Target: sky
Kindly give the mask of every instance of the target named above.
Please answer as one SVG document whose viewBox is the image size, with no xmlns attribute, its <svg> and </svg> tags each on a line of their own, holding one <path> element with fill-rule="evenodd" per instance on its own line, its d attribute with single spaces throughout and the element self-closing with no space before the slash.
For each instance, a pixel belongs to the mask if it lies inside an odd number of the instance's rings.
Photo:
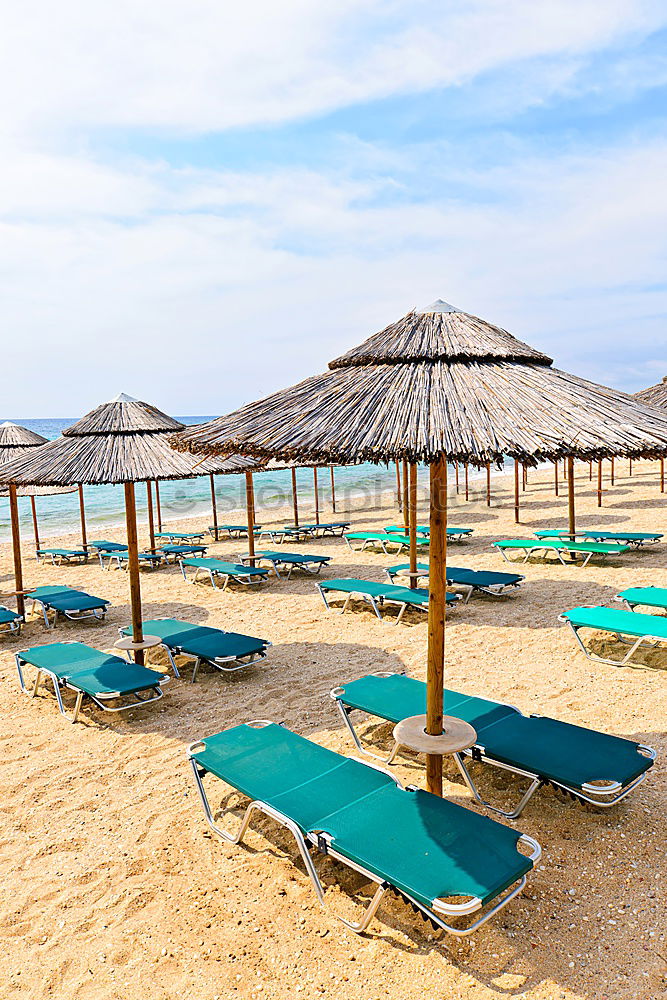
<svg viewBox="0 0 667 1000">
<path fill-rule="evenodd" d="M 0 240 L 1 418 L 77 416 L 123 391 L 175 414 L 221 414 L 324 369 L 328 361 L 404 314 L 439 298 L 503 327 L 554 358 L 558 367 L 629 392 L 667 375 L 667 198 L 667 3 L 638 0 L 353 0 L 246 0 L 240 5 L 211 0 L 116 0 L 112 5 L 79 0 L 28 0 L 6 12 L 0 37 Z"/>
</svg>

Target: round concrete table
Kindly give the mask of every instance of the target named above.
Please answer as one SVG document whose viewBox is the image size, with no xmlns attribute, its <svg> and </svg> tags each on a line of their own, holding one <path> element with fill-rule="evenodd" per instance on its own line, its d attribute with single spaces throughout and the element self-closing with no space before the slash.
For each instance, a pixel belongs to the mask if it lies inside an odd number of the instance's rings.
<svg viewBox="0 0 667 1000">
<path fill-rule="evenodd" d="M 123 637 L 114 643 L 114 648 L 130 653 L 130 652 L 143 651 L 160 645 L 162 641 L 160 637 L 153 635 L 145 635 L 142 641 L 135 642 L 131 636 Z"/>
<path fill-rule="evenodd" d="M 443 715 L 443 732 L 439 735 L 429 735 L 426 731 L 426 715 L 417 715 L 403 720 L 396 725 L 393 731 L 393 735 L 397 746 L 402 746 L 417 752 L 432 755 L 443 755 L 455 754 L 474 746 L 477 740 L 476 730 L 468 723 L 455 717 Z"/>
</svg>

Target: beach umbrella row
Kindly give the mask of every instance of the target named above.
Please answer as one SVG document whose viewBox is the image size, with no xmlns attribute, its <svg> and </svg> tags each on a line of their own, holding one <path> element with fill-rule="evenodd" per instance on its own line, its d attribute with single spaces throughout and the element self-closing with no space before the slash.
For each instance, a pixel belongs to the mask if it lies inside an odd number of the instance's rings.
<svg viewBox="0 0 667 1000">
<path fill-rule="evenodd" d="M 506 455 L 529 466 L 553 459 L 594 459 L 612 454 L 657 458 L 667 453 L 667 415 L 626 395 L 555 369 L 551 358 L 490 323 L 439 300 L 424 309 L 413 311 L 331 362 L 326 371 L 219 418 L 181 432 L 173 438 L 176 448 L 206 455 L 246 454 L 261 460 L 275 459 L 312 464 L 350 464 L 363 461 L 425 463 L 430 467 L 430 574 L 428 622 L 426 734 L 435 737 L 442 735 L 445 640 L 447 488 L 447 461 L 469 463 L 479 467 L 501 464 Z M 436 794 L 442 793 L 442 759 L 435 751 L 427 756 L 427 787 Z"/>
</svg>

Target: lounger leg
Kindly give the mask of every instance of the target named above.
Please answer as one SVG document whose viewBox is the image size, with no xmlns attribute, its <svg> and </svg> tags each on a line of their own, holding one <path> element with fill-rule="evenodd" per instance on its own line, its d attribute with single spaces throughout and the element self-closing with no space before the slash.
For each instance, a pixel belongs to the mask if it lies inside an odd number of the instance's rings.
<svg viewBox="0 0 667 1000">
<path fill-rule="evenodd" d="M 326 597 L 323 589 L 322 586 L 318 584 L 318 590 L 322 599 L 327 610 L 330 610 L 330 607 Z"/>
<path fill-rule="evenodd" d="M 352 596 L 350 592 L 346 597 L 343 607 L 340 612 L 340 614 L 344 614 L 346 611 L 350 603 Z"/>
<path fill-rule="evenodd" d="M 407 608 L 407 604 L 403 603 L 400 607 L 399 613 L 393 625 L 397 625 L 400 623 Z"/>
<path fill-rule="evenodd" d="M 356 933 L 360 934 L 365 931 L 376 912 L 384 895 L 389 887 L 388 883 L 383 882 L 378 885 L 374 895 L 363 914 L 361 921 L 357 922 L 352 922 L 336 913 L 337 918 L 349 929 Z"/>
<path fill-rule="evenodd" d="M 197 674 L 202 661 L 200 657 L 197 657 L 194 664 L 193 669 L 191 680 L 193 684 L 196 682 Z"/>
<path fill-rule="evenodd" d="M 79 691 L 77 695 L 72 718 L 71 721 L 72 723 L 76 723 L 78 719 L 79 713 L 83 698 L 83 692 Z"/>
<path fill-rule="evenodd" d="M 165 646 L 162 648 L 165 648 L 173 671 L 176 678 L 180 678 L 180 674 L 173 654 L 169 647 Z"/>
<path fill-rule="evenodd" d="M 536 791 L 540 788 L 543 783 L 541 779 L 536 776 L 532 781 L 529 787 L 517 805 L 513 810 L 507 811 L 493 805 L 482 798 L 472 777 L 467 767 L 462 753 L 457 753 L 454 756 L 460 772 L 466 785 L 476 801 L 485 807 L 509 819 L 516 819 L 521 813 Z"/>
<path fill-rule="evenodd" d="M 369 600 L 378 619 L 382 620 L 382 615 L 379 610 L 376 600 L 371 596 L 369 596 Z"/>
<path fill-rule="evenodd" d="M 363 746 L 351 721 L 351 713 L 354 709 L 346 708 L 340 700 L 336 698 L 336 704 L 340 715 L 355 745 L 360 752 L 365 755 L 386 764 L 391 764 L 394 760 L 400 748 L 399 744 L 394 741 L 394 746 L 388 757 L 384 757 L 369 750 Z"/>
</svg>

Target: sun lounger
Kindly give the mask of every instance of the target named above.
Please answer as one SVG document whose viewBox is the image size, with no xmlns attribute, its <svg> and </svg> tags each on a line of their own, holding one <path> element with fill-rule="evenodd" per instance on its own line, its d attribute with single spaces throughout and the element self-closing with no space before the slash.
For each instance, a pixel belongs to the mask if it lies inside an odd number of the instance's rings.
<svg viewBox="0 0 667 1000">
<path fill-rule="evenodd" d="M 241 555 L 241 560 L 244 564 L 248 564 L 250 560 L 254 558 L 258 564 L 267 563 L 272 567 L 277 578 L 281 578 L 281 571 L 286 572 L 287 580 L 291 577 L 293 571 L 299 569 L 310 575 L 317 575 L 332 559 L 328 556 L 312 555 L 265 550 L 255 552 L 254 557 L 247 554 Z"/>
<path fill-rule="evenodd" d="M 348 532 L 343 535 L 349 547 L 354 549 L 350 541 L 360 541 L 362 545 L 355 550 L 362 551 L 369 547 L 380 547 L 385 554 L 390 554 L 387 546 L 391 546 L 398 552 L 409 547 L 410 541 L 408 536 L 383 532 Z M 428 547 L 429 543 L 428 538 L 418 537 L 415 542 L 418 548 Z"/>
<path fill-rule="evenodd" d="M 107 654 L 79 642 L 58 642 L 18 652 L 15 657 L 19 681 L 22 691 L 31 697 L 35 696 L 42 680 L 48 677 L 52 682 L 60 713 L 66 715 L 61 689 L 70 689 L 77 694 L 71 721 L 76 723 L 84 696 L 90 697 L 98 707 L 105 711 L 116 712 L 146 705 L 162 698 L 162 686 L 168 681 L 168 677 L 154 670 L 127 661 L 118 656 Z M 33 683 L 28 688 L 24 676 L 25 665 L 33 667 L 36 673 Z"/>
<path fill-rule="evenodd" d="M 470 537 L 474 530 L 470 528 L 449 527 L 446 529 L 448 540 L 453 541 L 463 541 Z M 402 525 L 394 525 L 385 527 L 385 532 L 405 534 L 405 524 Z M 417 525 L 416 530 L 418 535 L 430 537 L 430 526 L 426 525 Z"/>
<path fill-rule="evenodd" d="M 175 544 L 194 544 L 203 542 L 206 531 L 192 532 L 164 531 L 155 533 L 155 538 L 168 543 Z"/>
<path fill-rule="evenodd" d="M 221 535 L 230 539 L 243 537 L 248 535 L 248 525 L 239 525 L 227 524 L 216 526 L 212 525 L 207 528 L 216 541 L 220 540 Z M 254 525 L 254 533 L 257 534 L 262 530 L 262 525 Z"/>
<path fill-rule="evenodd" d="M 233 581 L 245 585 L 259 584 L 268 580 L 269 571 L 265 568 L 247 567 L 240 563 L 234 563 L 214 558 L 187 558 L 180 561 L 183 578 L 189 583 L 197 583 L 200 574 L 208 578 L 215 589 L 226 589 L 228 582 Z M 196 571 L 190 579 L 186 576 L 186 567 L 192 568 Z M 217 580 L 222 580 L 222 587 L 218 588 Z"/>
<path fill-rule="evenodd" d="M 0 634 L 5 633 L 14 633 L 19 634 L 22 625 L 24 621 L 23 617 L 16 611 L 15 612 L 3 605 L 0 605 Z"/>
<path fill-rule="evenodd" d="M 399 607 L 399 612 L 394 624 L 398 625 L 408 607 L 428 613 L 428 590 L 408 587 L 351 578 L 330 580 L 316 584 L 327 610 L 331 610 L 326 593 L 345 593 L 346 597 L 340 613 L 344 614 L 353 598 L 370 604 L 378 618 L 382 619 L 381 608 L 385 605 L 394 605 Z M 447 604 L 453 604 L 459 599 L 459 595 L 447 593 L 446 598 Z"/>
<path fill-rule="evenodd" d="M 122 543 L 106 540 L 96 540 L 88 543 L 88 549 L 94 549 L 98 554 L 101 552 L 127 551 L 127 545 Z"/>
<path fill-rule="evenodd" d="M 323 906 L 326 898 L 310 852 L 311 847 L 346 865 L 378 886 L 359 923 L 340 918 L 347 927 L 360 934 L 368 926 L 386 891 L 392 889 L 437 926 L 457 936 L 468 935 L 481 926 L 520 892 L 541 851 L 537 841 L 479 814 L 417 788 L 403 788 L 388 772 L 340 755 L 275 724 L 264 721 L 244 724 L 192 744 L 188 753 L 208 825 L 218 836 L 235 845 L 241 841 L 255 812 L 265 814 L 292 833 L 318 899 Z M 203 783 L 210 774 L 250 799 L 237 834 L 229 832 L 217 824 Z M 480 913 L 467 927 L 459 921 Z"/>
<path fill-rule="evenodd" d="M 663 610 L 667 612 L 667 589 L 653 586 L 648 587 L 634 588 L 630 588 L 620 592 L 614 599 L 622 603 L 627 610 L 634 611 L 636 607 L 645 607 Z"/>
<path fill-rule="evenodd" d="M 207 550 L 207 546 L 202 544 L 167 544 L 162 546 L 160 550 L 168 563 L 170 559 L 175 563 L 184 557 L 197 556 L 206 556 Z"/>
<path fill-rule="evenodd" d="M 60 615 L 74 622 L 92 618 L 98 621 L 104 620 L 110 602 L 81 591 L 63 585 L 40 586 L 27 593 L 26 597 L 33 601 L 33 610 L 38 603 L 41 607 L 46 628 L 55 628 Z M 49 613 L 53 613 L 53 623 L 50 622 Z"/>
<path fill-rule="evenodd" d="M 582 566 L 586 566 L 593 556 L 607 557 L 622 554 L 629 551 L 629 547 L 624 545 L 592 542 L 573 542 L 563 539 L 508 539 L 492 542 L 493 546 L 497 548 L 505 561 L 511 562 L 507 552 L 523 551 L 524 555 L 522 562 L 527 562 L 530 557 L 540 553 L 545 559 L 552 553 L 564 565 L 572 565 L 572 560 L 580 559 Z"/>
<path fill-rule="evenodd" d="M 521 582 L 526 578 L 522 575 L 489 571 L 476 571 L 464 568 L 447 566 L 447 584 L 451 587 L 461 589 L 465 596 L 464 601 L 468 602 L 473 593 L 486 594 L 496 597 L 503 597 L 516 593 Z M 385 571 L 391 582 L 401 579 L 405 580 L 410 569 L 409 562 L 388 567 Z M 429 565 L 424 563 L 417 563 L 417 573 L 427 581 L 429 573 Z"/>
<path fill-rule="evenodd" d="M 477 744 L 455 758 L 466 784 L 479 803 L 509 818 L 516 818 L 536 791 L 542 786 L 553 785 L 580 800 L 599 807 L 613 806 L 630 794 L 644 779 L 656 756 L 653 749 L 626 739 L 538 715 L 525 716 L 514 706 L 445 689 L 443 703 L 444 713 L 463 719 L 473 726 L 477 734 Z M 358 750 L 387 763 L 393 761 L 400 748 L 396 744 L 386 759 L 363 747 L 352 721 L 352 712 L 359 711 L 394 724 L 426 711 L 426 683 L 403 674 L 383 673 L 368 675 L 334 689 L 331 694 Z M 530 781 L 529 787 L 514 810 L 506 811 L 483 800 L 463 755 L 471 760 L 507 770 Z"/>
<path fill-rule="evenodd" d="M 286 539 L 297 542 L 315 537 L 314 526 L 308 525 L 300 525 L 298 526 L 286 526 L 279 528 L 266 527 L 261 529 L 258 533 L 258 538 L 260 541 L 266 537 L 276 544 L 283 544 Z"/>
<path fill-rule="evenodd" d="M 52 564 L 59 565 L 63 563 L 86 562 L 88 558 L 87 550 L 81 549 L 49 548 L 51 549 L 38 549 L 36 554 L 39 559 L 46 560 L 50 560 Z"/>
<path fill-rule="evenodd" d="M 129 560 L 129 553 L 126 549 L 99 553 L 100 563 L 103 568 L 110 569 L 112 564 L 116 564 L 116 568 L 126 567 Z M 145 566 L 149 568 L 157 568 L 166 560 L 161 550 L 155 552 L 142 552 L 138 553 L 138 559 L 140 567 Z M 103 561 L 106 560 L 106 568 Z"/>
<path fill-rule="evenodd" d="M 311 533 L 313 537 L 323 537 L 327 536 L 334 537 L 341 537 L 350 526 L 351 522 L 343 521 L 332 522 L 315 524 L 315 523 L 300 526 Z"/>
<path fill-rule="evenodd" d="M 663 616 L 639 613 L 631 611 L 601 607 L 587 607 L 583 606 L 565 612 L 559 616 L 559 621 L 566 623 L 572 631 L 579 647 L 584 654 L 592 660 L 617 666 L 631 665 L 633 655 L 640 650 L 660 649 L 667 641 L 667 618 Z M 582 629 L 603 633 L 630 647 L 622 658 L 612 659 L 597 655 L 584 643 L 580 634 Z"/>
<path fill-rule="evenodd" d="M 195 682 L 200 667 L 204 662 L 224 673 L 234 672 L 266 658 L 269 641 L 212 627 L 197 625 L 174 619 L 163 618 L 143 622 L 144 634 L 157 636 L 161 639 L 176 677 L 181 677 L 174 657 L 183 656 L 194 660 L 191 681 Z M 132 626 L 119 629 L 121 636 L 132 636 Z"/>
<path fill-rule="evenodd" d="M 645 545 L 658 543 L 664 536 L 659 533 L 612 531 L 601 530 L 587 530 L 574 532 L 576 540 L 599 542 L 609 542 L 631 546 L 638 548 Z M 547 529 L 534 532 L 537 538 L 570 538 L 570 532 L 566 529 Z"/>
</svg>

